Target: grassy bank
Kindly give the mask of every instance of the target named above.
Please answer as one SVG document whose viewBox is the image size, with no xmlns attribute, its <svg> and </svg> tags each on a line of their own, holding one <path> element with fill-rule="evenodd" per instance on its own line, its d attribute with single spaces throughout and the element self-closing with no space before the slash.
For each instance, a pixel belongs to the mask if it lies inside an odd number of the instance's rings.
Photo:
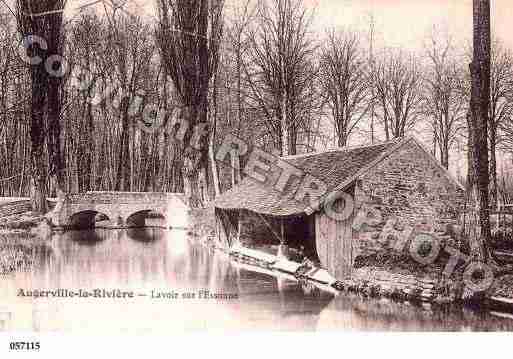
<svg viewBox="0 0 513 359">
<path fill-rule="evenodd" d="M 33 212 L 29 200 L 25 199 L 14 199 L 0 198 L 0 229 L 9 230 L 17 230 L 28 231 L 40 225 L 44 218 L 43 216 L 37 213 Z"/>
<path fill-rule="evenodd" d="M 12 199 L 0 198 L 0 275 L 7 275 L 19 271 L 25 271 L 31 269 L 34 263 L 34 255 L 36 247 L 39 243 L 38 239 L 42 236 L 45 237 L 48 232 L 48 228 L 43 228 L 45 221 L 44 216 L 31 211 L 30 201 L 23 199 Z"/>
<path fill-rule="evenodd" d="M 32 267 L 34 260 L 34 250 L 35 252 L 34 239 L 35 236 L 25 231 L 15 230 L 0 230 L 0 275 L 7 275 L 19 271 L 24 271 L 28 270 Z"/>
<path fill-rule="evenodd" d="M 25 213 L 3 217 L 0 218 L 0 229 L 4 230 L 10 230 L 30 232 L 32 230 L 36 228 L 44 221 L 44 217 L 38 214 L 31 212 L 25 212 Z"/>
</svg>

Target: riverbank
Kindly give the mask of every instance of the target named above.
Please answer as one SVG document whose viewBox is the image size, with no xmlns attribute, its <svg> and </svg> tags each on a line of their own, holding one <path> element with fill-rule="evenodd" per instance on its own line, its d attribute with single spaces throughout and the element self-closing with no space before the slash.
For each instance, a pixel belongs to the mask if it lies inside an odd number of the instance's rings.
<svg viewBox="0 0 513 359">
<path fill-rule="evenodd" d="M 342 292 L 347 291 L 357 293 L 367 297 L 387 297 L 407 300 L 444 303 L 461 301 L 463 288 L 462 283 L 463 266 L 457 267 L 450 279 L 441 275 L 449 258 L 439 258 L 431 265 L 421 265 L 410 256 L 392 252 L 373 256 L 356 256 L 352 278 L 329 283 L 330 288 Z M 21 267 L 26 268 L 31 264 L 30 258 L 36 237 L 46 238 L 51 231 L 44 217 L 30 211 L 30 203 L 24 199 L 13 199 L 10 201 L 0 200 L 0 273 L 9 273 Z M 231 249 L 220 246 L 216 239 L 214 211 L 212 207 L 191 210 L 189 234 L 205 246 L 230 253 Z M 497 278 L 486 296 L 513 299 L 513 275 Z M 292 249 L 288 252 L 295 254 L 288 257 L 289 262 L 299 264 L 288 274 L 302 280 L 310 280 L 305 274 L 305 269 L 316 269 L 315 264 L 310 268 L 299 267 L 303 259 Z M 233 259 L 241 263 L 259 266 L 264 270 L 279 271 L 279 268 L 271 268 L 266 264 L 259 263 L 258 258 L 234 255 Z M 278 255 L 276 245 L 256 249 L 264 255 Z"/>
<path fill-rule="evenodd" d="M 31 206 L 29 199 L 17 198 L 0 198 L 0 230 L 6 230 L 29 231 L 39 226 L 45 219 L 43 215 L 33 212 Z"/>
<path fill-rule="evenodd" d="M 29 200 L 22 198 L 0 198 L 0 275 L 7 275 L 19 271 L 26 271 L 33 267 L 33 255 L 39 239 L 46 238 L 51 231 L 51 229 L 47 224 L 44 216 L 38 213 L 33 212 Z"/>
<path fill-rule="evenodd" d="M 0 230 L 0 275 L 7 275 L 19 271 L 27 271 L 33 266 L 33 258 L 35 247 L 34 243 L 35 236 L 26 231 L 18 230 Z"/>
<path fill-rule="evenodd" d="M 237 247 L 229 251 L 230 256 L 234 262 L 252 266 L 256 272 L 264 271 L 270 275 L 279 277 L 285 274 L 292 280 L 302 281 L 322 285 L 323 289 L 336 294 L 353 293 L 372 298 L 388 298 L 399 301 L 424 302 L 443 304 L 455 302 L 457 298 L 452 290 L 439 287 L 439 282 L 434 278 L 427 276 L 414 275 L 410 273 L 390 268 L 386 269 L 367 266 L 354 269 L 350 279 L 337 279 L 333 277 L 325 270 L 315 265 L 309 260 L 301 263 L 281 257 L 275 254 L 269 254 L 268 250 Z"/>
<path fill-rule="evenodd" d="M 13 215 L 0 218 L 0 229 L 7 231 L 9 230 L 14 231 L 29 232 L 33 231 L 43 223 L 46 221 L 43 215 L 37 214 L 33 212 L 27 212 L 19 214 Z"/>
<path fill-rule="evenodd" d="M 414 260 L 408 250 L 401 252 L 391 250 L 369 255 L 356 257 L 351 279 L 343 280 L 339 279 L 329 287 L 340 292 L 346 292 L 357 293 L 365 297 L 382 297 L 400 300 L 426 302 L 442 304 L 462 302 L 464 293 L 463 276 L 466 264 L 462 261 L 457 263 L 450 277 L 446 277 L 442 274 L 450 258 L 444 251 L 431 263 L 426 265 Z M 214 213 L 212 208 L 193 210 L 191 218 L 191 234 L 206 246 L 231 253 L 233 249 L 220 247 L 216 240 Z M 248 247 L 250 253 L 257 251 L 260 255 L 241 255 L 237 253 L 231 256 L 234 261 L 272 272 L 277 270 L 261 259 L 269 254 L 276 255 L 277 251 L 271 246 Z M 501 277 L 497 279 L 486 293 L 487 298 L 498 296 L 513 299 L 513 275 L 506 278 Z M 303 268 L 296 272 L 287 273 L 299 279 L 305 279 Z M 293 262 L 301 262 L 301 259 L 289 258 Z"/>
<path fill-rule="evenodd" d="M 508 274 L 510 275 L 505 275 L 501 277 L 494 281 L 490 291 L 490 296 L 492 297 L 508 299 L 513 301 L 513 274 Z"/>
</svg>

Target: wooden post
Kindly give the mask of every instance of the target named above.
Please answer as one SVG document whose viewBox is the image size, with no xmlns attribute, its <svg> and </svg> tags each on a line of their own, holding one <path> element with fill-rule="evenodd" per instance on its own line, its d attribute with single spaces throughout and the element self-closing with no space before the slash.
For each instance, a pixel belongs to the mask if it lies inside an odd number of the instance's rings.
<svg viewBox="0 0 513 359">
<path fill-rule="evenodd" d="M 495 214 L 495 229 L 497 232 L 500 228 L 500 206 L 498 206 L 497 211 Z"/>
<path fill-rule="evenodd" d="M 285 231 L 284 224 L 284 220 L 282 217 L 280 220 L 280 236 L 281 236 L 280 240 L 280 244 L 278 248 L 278 252 L 277 256 L 283 258 L 288 258 L 288 249 L 286 244 Z"/>
<path fill-rule="evenodd" d="M 215 209 L 215 218 L 216 224 L 217 238 L 217 242 L 221 244 L 227 248 L 227 249 L 232 246 L 229 235 L 230 231 L 229 230 L 227 231 L 225 226 L 223 223 L 222 214 L 221 210 Z"/>
<path fill-rule="evenodd" d="M 283 219 L 280 220 L 281 237 L 281 244 L 285 244 L 285 235 Z"/>
<path fill-rule="evenodd" d="M 511 215 L 509 216 L 511 220 L 510 225 L 511 223 L 511 232 L 513 235 L 513 214 L 509 214 Z M 504 232 L 506 232 L 506 225 L 504 225 Z"/>
<path fill-rule="evenodd" d="M 235 151 L 232 151 L 231 158 L 231 163 L 232 169 L 231 173 L 232 177 L 232 186 L 234 186 L 240 183 L 241 179 L 240 164 L 240 160 L 238 154 L 235 153 Z"/>
<path fill-rule="evenodd" d="M 237 238 L 236 240 L 238 245 L 241 245 L 241 241 L 242 223 L 241 219 L 243 211 L 241 210 L 240 210 L 238 215 Z"/>
</svg>

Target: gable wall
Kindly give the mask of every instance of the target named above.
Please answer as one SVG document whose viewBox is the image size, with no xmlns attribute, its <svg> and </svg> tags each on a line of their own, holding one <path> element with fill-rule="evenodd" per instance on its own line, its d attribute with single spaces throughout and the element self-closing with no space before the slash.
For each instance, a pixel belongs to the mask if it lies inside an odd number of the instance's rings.
<svg viewBox="0 0 513 359">
<path fill-rule="evenodd" d="M 411 139 L 387 159 L 378 164 L 357 183 L 356 200 L 363 204 L 357 214 L 357 218 L 364 215 L 371 208 L 381 213 L 381 221 L 365 225 L 354 231 L 354 248 L 355 256 L 371 254 L 384 248 L 390 248 L 390 244 L 382 234 L 386 223 L 397 219 L 393 228 L 400 231 L 404 230 L 406 225 L 412 227 L 417 231 L 435 232 L 441 234 L 450 231 L 446 226 L 457 223 L 458 209 L 463 203 L 464 197 L 463 191 L 447 178 L 442 169 L 437 166 L 429 155 Z"/>
</svg>

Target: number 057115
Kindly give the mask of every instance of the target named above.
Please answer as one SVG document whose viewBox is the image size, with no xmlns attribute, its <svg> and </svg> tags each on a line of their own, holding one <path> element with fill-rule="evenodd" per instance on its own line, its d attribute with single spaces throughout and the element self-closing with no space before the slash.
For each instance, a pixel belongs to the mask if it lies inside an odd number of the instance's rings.
<svg viewBox="0 0 513 359">
<path fill-rule="evenodd" d="M 40 342 L 23 342 L 19 341 L 21 342 L 10 342 L 10 350 L 27 351 L 38 351 L 40 348 Z"/>
</svg>

